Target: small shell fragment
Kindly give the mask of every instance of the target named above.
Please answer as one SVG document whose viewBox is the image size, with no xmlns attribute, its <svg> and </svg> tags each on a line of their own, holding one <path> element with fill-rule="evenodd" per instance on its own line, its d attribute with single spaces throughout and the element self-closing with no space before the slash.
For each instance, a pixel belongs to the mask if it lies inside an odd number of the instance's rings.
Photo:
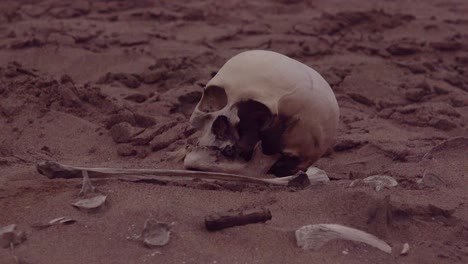
<svg viewBox="0 0 468 264">
<path fill-rule="evenodd" d="M 315 225 L 310 225 L 304 226 L 296 230 L 295 234 L 297 245 L 302 248 L 308 250 L 319 250 L 323 245 L 332 240 L 340 239 L 361 242 L 381 250 L 391 255 L 392 248 L 387 243 L 372 235 L 363 231 L 356 229 L 336 224 L 317 224 Z"/>
<path fill-rule="evenodd" d="M 355 180 L 348 186 L 350 187 L 354 187 L 357 183 L 362 182 L 366 184 L 372 185 L 374 186 L 376 191 L 379 191 L 385 187 L 388 188 L 394 187 L 398 185 L 398 183 L 393 177 L 385 175 L 374 175 L 365 178 L 361 180 L 362 179 Z"/>
<path fill-rule="evenodd" d="M 143 243 L 146 247 L 151 248 L 164 246 L 169 243 L 170 237 L 170 226 L 169 224 L 152 219 L 147 219 L 144 225 L 144 228 L 141 235 Z"/>
<path fill-rule="evenodd" d="M 105 195 L 100 194 L 91 198 L 81 199 L 74 203 L 72 205 L 78 208 L 88 210 L 96 209 L 100 207 L 105 203 L 107 196 Z"/>
<path fill-rule="evenodd" d="M 50 221 L 49 220 L 49 224 L 65 224 L 65 225 L 74 223 L 77 221 L 67 217 L 58 217 L 60 218 L 56 218 Z"/>
<path fill-rule="evenodd" d="M 24 232 L 20 231 L 16 231 L 16 226 L 15 224 L 11 224 L 11 225 L 0 227 L 0 247 L 5 248 L 9 247 L 12 245 L 16 245 L 20 244 L 26 240 L 26 235 Z"/>
<path fill-rule="evenodd" d="M 307 175 L 312 185 L 323 184 L 329 182 L 330 180 L 328 176 L 324 170 L 321 170 L 315 167 L 309 167 L 306 172 Z"/>
<path fill-rule="evenodd" d="M 433 173 L 429 173 L 425 172 L 421 181 L 422 184 L 424 184 L 424 186 L 433 188 L 436 187 L 441 187 L 446 186 L 444 182 L 440 177 Z"/>
<path fill-rule="evenodd" d="M 402 249 L 400 253 L 400 255 L 407 255 L 410 249 L 410 247 L 408 243 L 404 243 Z"/>
</svg>

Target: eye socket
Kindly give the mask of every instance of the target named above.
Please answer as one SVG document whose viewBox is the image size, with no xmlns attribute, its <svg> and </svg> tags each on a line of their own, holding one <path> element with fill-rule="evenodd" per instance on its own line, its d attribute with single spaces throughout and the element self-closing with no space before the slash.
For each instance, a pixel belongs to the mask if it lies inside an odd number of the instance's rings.
<svg viewBox="0 0 468 264">
<path fill-rule="evenodd" d="M 251 100 L 247 100 L 239 103 L 238 108 L 238 116 L 241 121 L 241 127 L 244 126 L 251 131 L 253 129 L 257 131 L 263 130 L 264 127 L 271 121 L 272 115 L 270 111 L 266 106 L 259 102 Z"/>
<path fill-rule="evenodd" d="M 199 109 L 200 111 L 208 113 L 221 110 L 222 109 L 226 106 L 228 102 L 227 95 L 224 89 L 220 87 L 216 86 L 209 86 L 204 90 L 203 95 L 199 104 Z"/>
</svg>

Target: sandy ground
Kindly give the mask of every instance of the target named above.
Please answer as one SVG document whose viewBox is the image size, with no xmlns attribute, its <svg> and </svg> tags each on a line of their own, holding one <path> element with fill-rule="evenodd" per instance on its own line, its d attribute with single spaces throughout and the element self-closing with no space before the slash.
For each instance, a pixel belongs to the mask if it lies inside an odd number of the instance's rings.
<svg viewBox="0 0 468 264">
<path fill-rule="evenodd" d="M 370 1 L 312 1 L 290 0 L 256 1 L 31 1 L 0 1 L 0 226 L 14 224 L 27 234 L 27 241 L 11 249 L 0 249 L 0 263 L 208 263 L 468 263 L 468 26 L 468 3 L 462 0 Z M 184 182 L 173 184 L 134 183 L 118 181 L 95 181 L 95 185 L 109 197 L 105 209 L 95 213 L 85 213 L 70 206 L 80 191 L 80 180 L 49 180 L 35 171 L 35 164 L 46 159 L 73 165 L 130 168 L 182 168 L 182 163 L 171 160 L 171 153 L 193 142 L 198 135 L 189 125 L 188 118 L 200 96 L 204 85 L 226 60 L 238 53 L 250 49 L 267 49 L 282 53 L 313 67 L 325 77 L 335 91 L 341 110 L 339 133 L 334 150 L 314 164 L 326 171 L 332 180 L 329 184 L 299 191 L 282 188 L 216 183 Z M 317 252 L 304 251 L 296 246 L 292 232 L 301 226 L 319 223 L 337 223 L 365 230 L 396 246 L 407 242 L 412 248 L 407 256 L 390 255 L 365 245 L 344 241 L 331 242 Z M 273 218 L 270 222 L 232 228 L 217 232 L 206 232 L 203 222 L 206 215 L 231 209 L 261 207 L 271 209 Z M 173 224 L 171 242 L 165 247 L 149 249 L 128 238 L 140 234 L 148 217 Z M 377 174 L 390 175 L 400 182 L 398 186 L 377 192 L 370 186 L 348 187 L 353 180 Z M 34 230 L 30 224 L 48 221 L 62 215 L 78 220 L 75 224 L 55 226 L 42 230 Z M 131 125 L 122 136 L 111 129 L 123 121 Z"/>
</svg>

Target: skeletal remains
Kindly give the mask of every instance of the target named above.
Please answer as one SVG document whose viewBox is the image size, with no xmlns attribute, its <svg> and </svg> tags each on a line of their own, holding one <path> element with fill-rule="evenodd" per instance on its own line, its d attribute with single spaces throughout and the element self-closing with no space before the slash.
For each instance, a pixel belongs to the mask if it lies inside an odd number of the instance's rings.
<svg viewBox="0 0 468 264">
<path fill-rule="evenodd" d="M 184 161 L 185 168 L 207 171 L 238 173 L 254 176 L 269 174 L 280 176 L 292 175 L 300 170 L 305 171 L 311 164 L 322 156 L 332 144 L 338 127 L 339 109 L 333 91 L 321 75 L 311 68 L 295 60 L 275 52 L 259 50 L 242 52 L 229 60 L 206 85 L 203 94 L 190 119 L 190 123 L 202 132 L 198 145 L 189 152 Z"/>
<path fill-rule="evenodd" d="M 329 149 L 334 139 L 338 125 L 339 109 L 333 91 L 321 75 L 311 68 L 295 60 L 275 52 L 259 50 L 242 52 L 230 59 L 206 85 L 203 94 L 190 119 L 190 123 L 202 132 L 197 145 L 192 147 L 184 161 L 185 170 L 134 169 L 130 170 L 120 169 L 74 167 L 52 162 L 40 162 L 37 167 L 39 172 L 51 178 L 60 177 L 80 177 L 82 171 L 89 171 L 93 176 L 107 177 L 111 174 L 128 175 L 135 177 L 153 177 L 171 176 L 245 182 L 260 184 L 295 185 L 323 181 L 323 171 L 310 166 Z M 264 179 L 269 173 L 283 178 Z M 301 180 L 306 175 L 310 181 Z"/>
<path fill-rule="evenodd" d="M 241 53 L 229 60 L 206 85 L 203 94 L 190 119 L 190 123 L 202 132 L 197 145 L 192 147 L 184 159 L 185 170 L 92 168 L 70 166 L 50 161 L 37 163 L 37 171 L 50 178 L 74 178 L 83 177 L 82 193 L 96 193 L 88 178 L 88 172 L 93 178 L 126 177 L 138 180 L 161 180 L 195 178 L 202 179 L 304 187 L 310 184 L 328 182 L 328 178 L 323 171 L 311 166 L 318 159 L 330 148 L 336 134 L 339 117 L 339 109 L 334 93 L 326 81 L 313 69 L 286 56 L 270 51 L 255 50 Z M 343 239 L 366 243 L 390 254 L 393 250 L 387 243 L 368 233 L 352 228 L 335 224 L 319 224 L 301 227 L 295 232 L 297 245 L 305 249 L 317 250 L 330 240 Z M 266 213 L 253 211 L 251 215 L 244 212 L 228 215 L 207 217 L 207 229 L 214 230 L 235 225 L 268 220 L 272 218 L 269 211 Z M 147 247 L 167 245 L 170 233 L 168 224 L 153 222 L 145 222 L 144 241 Z M 104 202 L 106 196 L 102 195 L 78 201 L 74 205 L 84 209 L 100 207 Z M 400 254 L 407 254 L 410 245 L 405 244 Z M 265 178 L 269 173 L 282 178 Z M 397 184 L 392 178 L 391 187 Z M 246 217 L 254 219 L 247 222 Z M 150 230 L 148 226 L 157 227 Z M 104 197 L 96 202 L 96 198 Z"/>
</svg>

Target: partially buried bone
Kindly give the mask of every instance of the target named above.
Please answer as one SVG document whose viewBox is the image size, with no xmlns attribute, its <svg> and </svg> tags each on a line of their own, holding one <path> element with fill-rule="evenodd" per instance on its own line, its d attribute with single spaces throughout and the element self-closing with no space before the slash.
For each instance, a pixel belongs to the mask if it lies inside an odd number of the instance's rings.
<svg viewBox="0 0 468 264">
<path fill-rule="evenodd" d="M 359 179 L 355 180 L 350 183 L 349 187 L 353 187 L 362 182 L 363 183 L 369 185 L 373 185 L 376 191 L 379 191 L 384 188 L 390 188 L 394 187 L 398 185 L 398 183 L 393 177 L 385 175 L 372 175 L 374 176 L 370 176 L 363 179 Z"/>
<path fill-rule="evenodd" d="M 58 225 L 62 224 L 63 225 L 67 225 L 72 224 L 76 222 L 76 220 L 66 217 L 59 217 L 57 218 L 56 218 L 44 223 L 35 223 L 31 225 L 33 228 L 38 229 L 44 229 L 54 225 Z"/>
<path fill-rule="evenodd" d="M 305 173 L 307 174 L 309 180 L 317 184 L 320 183 L 326 183 L 330 181 L 330 180 L 328 176 L 325 171 L 319 169 L 311 166 L 312 167 L 309 167 Z"/>
<path fill-rule="evenodd" d="M 324 172 L 320 170 L 307 170 L 308 174 L 300 173 L 296 175 L 279 178 L 258 178 L 250 177 L 234 174 L 215 172 L 194 171 L 184 170 L 152 169 L 127 169 L 105 168 L 96 168 L 78 167 L 66 165 L 51 161 L 44 161 L 37 164 L 37 168 L 38 172 L 50 178 L 80 178 L 82 171 L 86 171 L 95 178 L 121 178 L 144 179 L 167 180 L 167 181 L 179 179 L 201 179 L 248 183 L 266 185 L 273 185 L 301 187 L 304 188 L 312 184 L 319 184 L 324 182 L 324 177 L 328 178 Z M 84 182 L 87 182 L 85 175 L 83 174 Z M 318 173 L 322 176 L 317 177 Z"/>
<path fill-rule="evenodd" d="M 337 224 L 318 224 L 314 225 L 309 225 L 299 228 L 295 233 L 296 241 L 298 246 L 304 249 L 311 250 L 318 250 L 329 241 L 339 239 L 348 240 L 365 243 L 366 244 L 379 249 L 389 254 L 392 252 L 392 248 L 384 241 L 370 234 L 360 230 Z"/>
<path fill-rule="evenodd" d="M 83 176 L 82 189 L 81 189 L 79 194 L 80 196 L 84 196 L 88 194 L 93 193 L 96 191 L 95 187 L 91 184 L 91 180 L 89 178 L 88 172 L 85 170 L 83 170 L 82 173 Z"/>
<path fill-rule="evenodd" d="M 363 179 L 363 182 L 367 184 L 372 184 L 375 186 L 375 190 L 378 191 L 385 187 L 389 188 L 394 187 L 398 185 L 398 183 L 393 177 L 385 175 L 373 175 L 375 176 L 370 176 Z"/>
</svg>

